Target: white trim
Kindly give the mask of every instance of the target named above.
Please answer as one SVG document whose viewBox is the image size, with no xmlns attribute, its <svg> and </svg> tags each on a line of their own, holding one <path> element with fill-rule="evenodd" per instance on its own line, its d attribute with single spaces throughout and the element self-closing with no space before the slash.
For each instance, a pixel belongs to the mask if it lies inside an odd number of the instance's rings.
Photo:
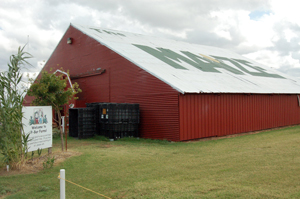
<svg viewBox="0 0 300 199">
<path fill-rule="evenodd" d="M 58 69 L 52 74 L 56 74 L 56 72 L 59 72 L 66 75 L 67 76 L 71 87 L 73 91 L 74 93 L 74 91 L 71 80 L 68 74 L 68 73 L 65 72 Z"/>
</svg>

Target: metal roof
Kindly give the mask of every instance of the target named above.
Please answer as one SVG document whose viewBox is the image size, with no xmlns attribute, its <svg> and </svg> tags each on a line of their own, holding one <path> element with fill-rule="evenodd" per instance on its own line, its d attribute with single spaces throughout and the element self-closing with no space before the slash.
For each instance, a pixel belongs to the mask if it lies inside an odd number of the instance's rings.
<svg viewBox="0 0 300 199">
<path fill-rule="evenodd" d="M 139 67 L 143 69 L 169 85 L 181 93 L 283 93 L 300 93 L 300 83 L 299 79 L 292 77 L 275 70 L 242 56 L 227 50 L 219 48 L 194 44 L 173 40 L 118 31 L 71 24 L 75 28 L 96 40 L 127 59 Z"/>
</svg>

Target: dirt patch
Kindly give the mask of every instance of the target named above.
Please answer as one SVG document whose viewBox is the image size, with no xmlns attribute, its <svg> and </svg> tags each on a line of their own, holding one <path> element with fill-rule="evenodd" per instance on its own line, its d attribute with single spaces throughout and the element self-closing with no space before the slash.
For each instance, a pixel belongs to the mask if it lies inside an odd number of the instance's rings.
<svg viewBox="0 0 300 199">
<path fill-rule="evenodd" d="M 33 160 L 31 159 L 27 160 L 25 164 L 23 165 L 22 165 L 21 169 L 15 170 L 11 170 L 8 172 L 7 173 L 6 167 L 1 168 L 0 171 L 0 176 L 5 176 L 23 174 L 27 174 L 36 173 L 44 169 L 43 163 L 50 159 L 52 159 L 54 156 L 54 162 L 53 166 L 55 166 L 69 158 L 73 156 L 77 156 L 81 155 L 81 153 L 72 151 L 67 151 L 69 152 L 54 152 L 50 155 L 45 155 L 38 157 L 34 158 Z"/>
</svg>

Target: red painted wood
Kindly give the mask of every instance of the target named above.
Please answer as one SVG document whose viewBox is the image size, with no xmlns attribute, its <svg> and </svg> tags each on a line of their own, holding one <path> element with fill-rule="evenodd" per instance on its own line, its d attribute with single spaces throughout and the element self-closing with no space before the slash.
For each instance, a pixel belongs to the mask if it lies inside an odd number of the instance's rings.
<svg viewBox="0 0 300 199">
<path fill-rule="evenodd" d="M 188 140 L 216 136 L 222 136 L 227 135 L 273 128 L 292 125 L 300 124 L 300 108 L 298 105 L 297 95 L 292 95 L 282 94 L 278 95 L 258 94 L 253 95 L 237 94 L 186 94 L 179 96 L 180 126 L 180 140 Z M 194 116 L 199 114 L 198 118 Z"/>
</svg>

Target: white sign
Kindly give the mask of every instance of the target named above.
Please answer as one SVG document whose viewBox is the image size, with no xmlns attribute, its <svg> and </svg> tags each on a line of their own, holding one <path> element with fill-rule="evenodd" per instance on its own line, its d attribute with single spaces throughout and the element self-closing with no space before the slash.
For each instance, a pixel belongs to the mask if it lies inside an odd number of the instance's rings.
<svg viewBox="0 0 300 199">
<path fill-rule="evenodd" d="M 28 152 L 46 148 L 52 147 L 52 107 L 50 106 L 26 106 L 28 107 L 23 107 L 22 112 L 24 113 L 22 121 L 25 135 L 31 134 L 29 136 L 29 140 L 30 140 L 27 145 L 28 149 Z"/>
</svg>

